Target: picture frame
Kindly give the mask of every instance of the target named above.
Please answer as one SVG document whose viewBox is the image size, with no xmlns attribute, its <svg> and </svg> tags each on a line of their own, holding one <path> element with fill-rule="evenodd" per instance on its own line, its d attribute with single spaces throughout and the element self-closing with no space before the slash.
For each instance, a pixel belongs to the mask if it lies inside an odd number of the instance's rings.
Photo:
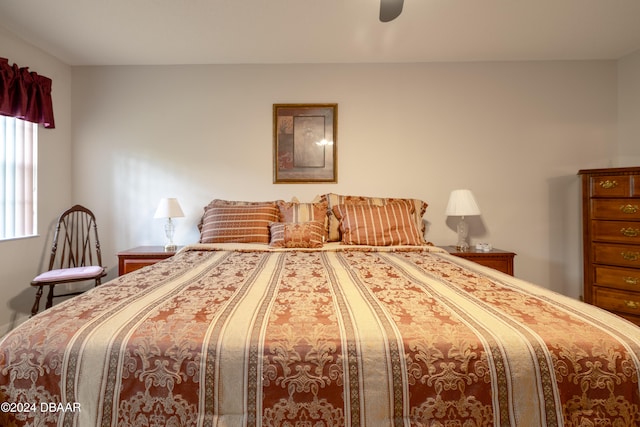
<svg viewBox="0 0 640 427">
<path fill-rule="evenodd" d="M 337 183 L 337 125 L 338 103 L 327 104 L 273 104 L 273 163 L 274 172 L 273 179 L 274 183 Z"/>
</svg>

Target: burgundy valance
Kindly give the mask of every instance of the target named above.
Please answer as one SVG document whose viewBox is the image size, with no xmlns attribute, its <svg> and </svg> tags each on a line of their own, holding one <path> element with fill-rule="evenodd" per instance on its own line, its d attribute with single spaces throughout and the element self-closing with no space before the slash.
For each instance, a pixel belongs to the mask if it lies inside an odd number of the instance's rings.
<svg viewBox="0 0 640 427">
<path fill-rule="evenodd" d="M 7 59 L 0 57 L 0 114 L 25 120 L 31 122 L 41 124 L 46 128 L 55 128 L 51 94 L 52 82 L 50 78 L 29 71 L 27 66 L 20 68 L 16 64 L 10 65 Z"/>
</svg>

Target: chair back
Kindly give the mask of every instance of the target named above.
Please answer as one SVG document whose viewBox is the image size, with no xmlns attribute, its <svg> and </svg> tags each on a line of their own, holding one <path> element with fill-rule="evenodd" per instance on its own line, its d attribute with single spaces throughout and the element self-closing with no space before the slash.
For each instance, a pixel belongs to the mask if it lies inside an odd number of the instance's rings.
<svg viewBox="0 0 640 427">
<path fill-rule="evenodd" d="M 102 266 L 101 252 L 96 222 L 94 214 L 88 209 L 80 205 L 75 205 L 61 214 L 57 223 L 54 235 L 49 266 L 49 270 L 55 269 L 79 267 L 94 265 Z"/>
</svg>

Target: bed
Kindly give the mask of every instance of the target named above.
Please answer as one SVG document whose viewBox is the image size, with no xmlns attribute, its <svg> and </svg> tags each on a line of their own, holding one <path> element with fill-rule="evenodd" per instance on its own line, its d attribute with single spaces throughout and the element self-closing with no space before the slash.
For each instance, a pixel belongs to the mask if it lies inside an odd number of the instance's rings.
<svg viewBox="0 0 640 427">
<path fill-rule="evenodd" d="M 5 336 L 0 343 L 0 425 L 5 426 L 479 426 L 640 426 L 638 369 L 640 365 L 640 329 L 628 321 L 591 306 L 449 254 L 429 244 L 406 244 L 414 228 L 393 244 L 345 243 L 335 232 L 357 240 L 363 222 L 335 203 L 318 207 L 316 216 L 312 205 L 285 210 L 276 202 L 276 222 L 255 213 L 254 205 L 224 205 L 215 212 L 231 209 L 234 219 L 227 229 L 206 208 L 199 243 L 186 247 L 170 259 L 120 277 L 38 314 Z M 221 242 L 243 227 L 242 235 L 254 233 L 254 228 L 238 226 L 237 214 L 245 209 L 268 225 L 267 242 Z M 424 211 L 414 205 L 405 211 L 409 223 L 421 218 Z M 353 210 L 379 214 L 382 209 L 355 203 Z M 411 205 L 385 200 L 392 211 Z M 331 220 L 339 223 L 331 239 Z"/>
</svg>

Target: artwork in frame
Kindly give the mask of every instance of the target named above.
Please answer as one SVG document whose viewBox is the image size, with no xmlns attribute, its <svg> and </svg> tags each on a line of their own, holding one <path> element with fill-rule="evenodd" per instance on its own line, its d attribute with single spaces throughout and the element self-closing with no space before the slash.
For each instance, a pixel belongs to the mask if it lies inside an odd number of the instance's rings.
<svg viewBox="0 0 640 427">
<path fill-rule="evenodd" d="M 274 157 L 274 183 L 337 183 L 337 104 L 273 104 Z"/>
</svg>

